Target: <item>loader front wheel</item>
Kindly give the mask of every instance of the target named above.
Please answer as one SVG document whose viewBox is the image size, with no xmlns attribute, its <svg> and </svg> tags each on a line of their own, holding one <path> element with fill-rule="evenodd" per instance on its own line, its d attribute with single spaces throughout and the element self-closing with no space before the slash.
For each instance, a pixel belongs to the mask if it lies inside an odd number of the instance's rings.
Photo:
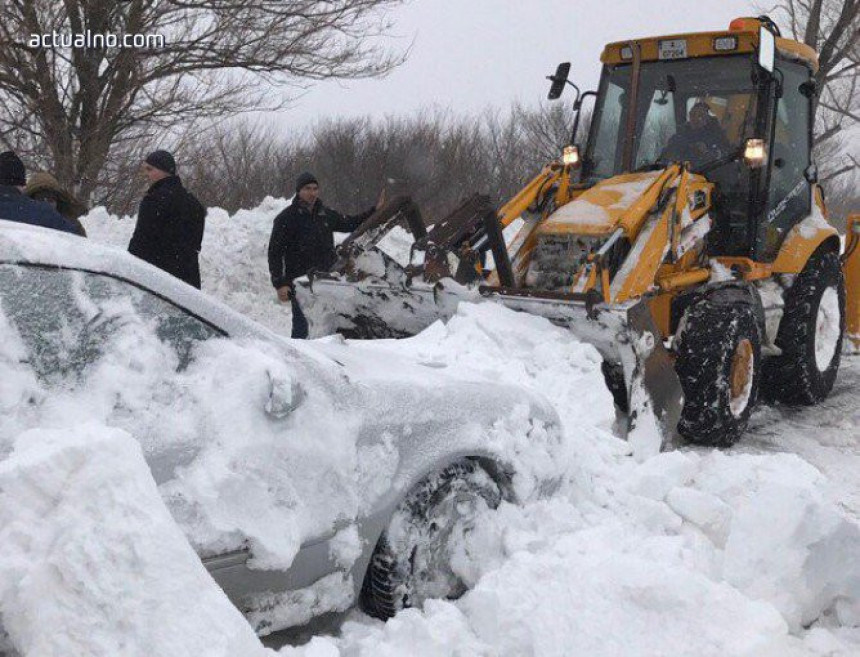
<svg viewBox="0 0 860 657">
<path fill-rule="evenodd" d="M 676 369 L 684 393 L 685 401 L 678 427 L 679 433 L 690 442 L 706 446 L 727 447 L 736 443 L 745 430 L 758 395 L 761 355 L 761 341 L 754 310 L 747 306 L 729 306 L 714 304 L 705 299 L 689 309 L 682 320 L 677 351 Z"/>
<path fill-rule="evenodd" d="M 831 251 L 813 255 L 802 272 L 797 276 L 785 295 L 785 307 L 775 343 L 782 353 L 765 362 L 763 391 L 767 399 L 793 405 L 813 405 L 823 400 L 831 391 L 836 379 L 844 334 L 845 288 L 838 254 Z"/>
</svg>

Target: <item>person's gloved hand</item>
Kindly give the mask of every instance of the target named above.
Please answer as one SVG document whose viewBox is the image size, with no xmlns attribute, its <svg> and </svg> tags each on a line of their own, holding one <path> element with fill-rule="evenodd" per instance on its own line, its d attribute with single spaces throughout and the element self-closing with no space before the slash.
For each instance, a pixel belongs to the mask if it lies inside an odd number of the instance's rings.
<svg viewBox="0 0 860 657">
<path fill-rule="evenodd" d="M 285 303 L 290 301 L 292 293 L 291 287 L 289 285 L 285 285 L 277 288 L 277 296 L 279 301 Z"/>
</svg>

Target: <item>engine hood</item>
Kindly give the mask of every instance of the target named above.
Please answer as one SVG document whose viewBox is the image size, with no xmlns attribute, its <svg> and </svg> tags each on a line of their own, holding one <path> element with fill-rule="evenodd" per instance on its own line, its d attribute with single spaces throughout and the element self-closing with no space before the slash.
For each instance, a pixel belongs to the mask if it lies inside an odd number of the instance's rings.
<svg viewBox="0 0 860 657">
<path fill-rule="evenodd" d="M 627 217 L 632 215 L 643 216 L 653 205 L 652 194 L 647 193 L 656 185 L 666 171 L 644 172 L 618 175 L 598 183 L 570 202 L 560 208 L 546 219 L 538 229 L 538 234 L 573 234 L 599 236 L 611 234 L 622 222 Z"/>
</svg>

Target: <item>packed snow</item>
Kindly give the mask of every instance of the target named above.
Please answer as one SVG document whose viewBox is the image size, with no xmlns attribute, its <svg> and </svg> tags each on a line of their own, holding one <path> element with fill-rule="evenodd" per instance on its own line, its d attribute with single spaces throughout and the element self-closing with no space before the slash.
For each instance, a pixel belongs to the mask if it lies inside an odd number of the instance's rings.
<svg viewBox="0 0 860 657">
<path fill-rule="evenodd" d="M 4 547 L 0 566 L 0 613 L 9 640 L 21 654 L 48 657 L 76 655 L 91 657 L 142 657 L 153 655 L 232 657 L 237 655 L 261 657 L 267 653 L 243 617 L 212 580 L 162 502 L 139 445 L 128 433 L 93 422 L 58 430 L 40 429 L 22 433 L 16 440 L 13 455 L 0 462 L 0 542 Z"/>
<path fill-rule="evenodd" d="M 487 304 L 463 304 L 448 324 L 438 323 L 412 339 L 364 343 L 325 338 L 318 345 L 385 374 L 385 363 L 410 361 L 429 371 L 464 382 L 491 381 L 515 384 L 545 397 L 563 420 L 563 444 L 551 458 L 566 474 L 552 497 L 503 506 L 483 517 L 460 549 L 456 569 L 474 588 L 458 601 L 431 601 L 383 623 L 353 610 L 332 636 L 317 636 L 304 646 L 280 648 L 281 654 L 306 657 L 497 655 L 701 655 L 846 656 L 860 654 L 860 416 L 856 404 L 860 359 L 846 355 L 834 395 L 817 409 L 763 408 L 754 414 L 750 434 L 728 451 L 686 447 L 636 463 L 630 445 L 616 436 L 617 416 L 601 375 L 599 353 L 545 320 Z M 36 647 L 58 644 L 50 632 L 68 633 L 93 643 L 76 654 L 101 654 L 99 646 L 124 646 L 113 654 L 163 654 L 252 655 L 264 649 L 242 628 L 170 522 L 127 432 L 105 428 L 96 412 L 92 423 L 76 433 L 30 427 L 0 463 L 0 518 L 14 545 L 0 563 L 0 611 L 14 643 L 24 655 L 56 654 Z M 265 253 L 272 220 L 285 201 L 268 199 L 259 208 L 229 216 L 224 211 L 210 211 L 201 260 L 203 290 L 282 334 L 290 333 L 289 309 L 277 303 L 269 281 Z M 83 220 L 91 239 L 125 247 L 135 222 L 96 210 Z M 87 550 L 108 551 L 114 550 L 95 587 L 62 578 L 63 568 L 79 574 L 93 563 Z M 156 534 L 169 538 L 157 544 L 174 556 L 175 575 L 163 581 L 145 552 Z M 0 410 L 23 413 L 31 398 L 0 380 Z M 33 493 L 35 466 L 61 481 L 64 471 L 73 485 Z M 194 477 L 206 487 L 208 469 L 231 461 L 214 443 Z M 169 617 L 163 629 L 139 628 L 133 604 Z M 222 353 L 226 361 L 249 358 L 241 344 Z M 355 541 L 343 537 L 341 559 L 354 558 Z M 122 582 L 129 602 L 117 607 L 114 582 Z M 198 380 L 215 391 L 244 382 Z M 217 513 L 226 491 L 211 490 L 211 511 Z M 109 526 L 110 546 L 101 546 L 97 522 Z M 4 368 L 15 362 L 15 344 L 4 346 Z M 178 607 L 177 583 L 196 605 Z M 134 561 L 126 554 L 132 541 L 144 545 Z M 92 461 L 81 474 L 68 464 L 76 459 Z M 182 649 L 162 650 L 173 636 Z M 94 405 L 75 410 L 79 422 Z M 223 408 L 225 416 L 242 410 L 234 405 Z M 147 491 L 130 499 L 128 490 Z M 110 503 L 94 509 L 93 500 Z"/>
</svg>

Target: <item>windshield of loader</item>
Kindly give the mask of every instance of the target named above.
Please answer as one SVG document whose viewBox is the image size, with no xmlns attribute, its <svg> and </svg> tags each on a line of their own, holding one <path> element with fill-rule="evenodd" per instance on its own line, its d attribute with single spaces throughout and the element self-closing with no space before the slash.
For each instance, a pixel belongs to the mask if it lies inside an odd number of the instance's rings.
<svg viewBox="0 0 860 657">
<path fill-rule="evenodd" d="M 670 61 L 642 62 L 633 138 L 633 170 L 644 169 L 673 161 L 689 161 L 694 171 L 729 155 L 740 148 L 746 138 L 754 136 L 758 90 L 752 78 L 753 69 L 749 56 L 704 57 Z M 583 179 L 587 182 L 596 182 L 624 172 L 622 160 L 630 107 L 632 64 L 606 65 L 602 77 L 584 162 Z"/>
</svg>

